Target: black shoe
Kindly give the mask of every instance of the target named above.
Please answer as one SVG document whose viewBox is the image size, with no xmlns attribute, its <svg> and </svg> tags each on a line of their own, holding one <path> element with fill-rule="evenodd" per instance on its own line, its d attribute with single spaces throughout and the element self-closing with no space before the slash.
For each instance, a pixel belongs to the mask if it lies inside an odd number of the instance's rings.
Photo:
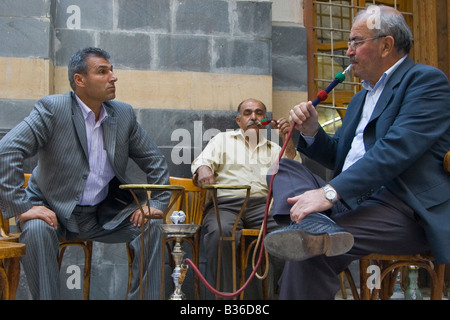
<svg viewBox="0 0 450 320">
<path fill-rule="evenodd" d="M 302 221 L 272 232 L 265 237 L 264 242 L 265 247 L 270 254 L 285 260 L 292 260 L 299 261 L 307 259 L 311 257 L 323 254 L 327 256 L 334 256 L 346 253 L 352 248 L 354 241 L 353 236 L 344 229 L 338 226 L 333 220 L 322 214 L 317 213 L 307 215 Z"/>
</svg>

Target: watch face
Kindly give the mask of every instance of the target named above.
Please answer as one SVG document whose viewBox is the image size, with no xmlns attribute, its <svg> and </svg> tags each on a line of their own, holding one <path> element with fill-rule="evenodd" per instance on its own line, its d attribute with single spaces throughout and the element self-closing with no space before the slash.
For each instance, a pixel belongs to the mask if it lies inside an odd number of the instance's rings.
<svg viewBox="0 0 450 320">
<path fill-rule="evenodd" d="M 326 198 L 328 199 L 332 199 L 336 196 L 335 195 L 334 191 L 330 190 L 326 192 Z"/>
</svg>

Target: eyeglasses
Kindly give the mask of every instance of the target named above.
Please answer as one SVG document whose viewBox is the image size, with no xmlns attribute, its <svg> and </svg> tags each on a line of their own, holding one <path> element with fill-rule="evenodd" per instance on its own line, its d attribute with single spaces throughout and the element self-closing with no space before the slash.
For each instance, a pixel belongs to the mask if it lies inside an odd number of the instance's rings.
<svg viewBox="0 0 450 320">
<path fill-rule="evenodd" d="M 386 37 L 386 35 L 381 35 L 371 38 L 356 41 L 354 40 L 348 41 L 347 45 L 353 49 L 356 49 L 358 45 L 367 41 L 371 40 L 375 40 L 381 38 Z"/>
</svg>

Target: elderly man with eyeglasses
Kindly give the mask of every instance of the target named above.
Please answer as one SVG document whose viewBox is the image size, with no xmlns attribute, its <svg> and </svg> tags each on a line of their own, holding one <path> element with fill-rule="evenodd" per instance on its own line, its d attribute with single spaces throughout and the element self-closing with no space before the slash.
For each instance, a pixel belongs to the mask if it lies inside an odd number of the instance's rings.
<svg viewBox="0 0 450 320">
<path fill-rule="evenodd" d="M 273 186 L 274 196 L 273 212 L 275 220 L 282 224 L 291 224 L 265 237 L 265 248 L 272 254 L 287 260 L 281 282 L 280 299 L 333 299 L 340 287 L 338 275 L 354 260 L 371 253 L 379 253 L 403 255 L 426 253 L 431 250 L 438 263 L 450 263 L 450 177 L 443 171 L 442 159 L 450 148 L 450 89 L 448 80 L 442 72 L 430 66 L 415 64 L 409 56 L 412 40 L 411 32 L 400 12 L 388 6 L 372 6 L 357 15 L 350 33 L 348 55 L 355 76 L 363 80 L 363 89 L 354 96 L 347 109 L 342 126 L 333 137 L 328 136 L 318 123 L 318 114 L 311 102 L 300 103 L 290 111 L 290 120 L 301 133 L 298 150 L 334 171 L 334 177 L 327 183 L 310 173 L 303 165 L 282 158 Z"/>
</svg>

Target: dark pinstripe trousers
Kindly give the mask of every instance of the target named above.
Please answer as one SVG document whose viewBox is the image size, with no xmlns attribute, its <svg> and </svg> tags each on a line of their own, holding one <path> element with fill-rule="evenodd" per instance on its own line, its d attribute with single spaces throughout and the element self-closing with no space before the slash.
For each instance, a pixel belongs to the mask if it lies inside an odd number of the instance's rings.
<svg viewBox="0 0 450 320">
<path fill-rule="evenodd" d="M 118 227 L 112 230 L 104 230 L 97 222 L 96 207 L 76 207 L 71 217 L 69 225 L 76 226 L 77 233 L 72 232 L 62 225 L 55 229 L 42 220 L 34 219 L 21 224 L 21 233 L 19 241 L 26 244 L 27 254 L 22 258 L 22 262 L 31 294 L 33 299 L 49 300 L 60 298 L 59 291 L 60 284 L 57 257 L 59 242 L 63 239 L 69 240 L 76 237 L 107 243 L 121 243 L 130 242 L 131 250 L 135 253 L 132 268 L 133 279 L 128 299 L 139 299 L 139 281 L 141 234 L 140 228 L 133 226 L 129 219 L 125 219 Z M 146 224 L 146 228 L 150 228 L 150 240 L 146 235 L 144 246 L 151 249 L 144 252 L 144 270 L 148 270 L 144 274 L 144 285 L 147 281 L 147 277 L 151 277 L 148 287 L 148 295 L 143 296 L 149 299 L 159 299 L 160 291 L 161 259 L 161 234 L 158 225 L 161 221 L 155 219 Z"/>
</svg>

